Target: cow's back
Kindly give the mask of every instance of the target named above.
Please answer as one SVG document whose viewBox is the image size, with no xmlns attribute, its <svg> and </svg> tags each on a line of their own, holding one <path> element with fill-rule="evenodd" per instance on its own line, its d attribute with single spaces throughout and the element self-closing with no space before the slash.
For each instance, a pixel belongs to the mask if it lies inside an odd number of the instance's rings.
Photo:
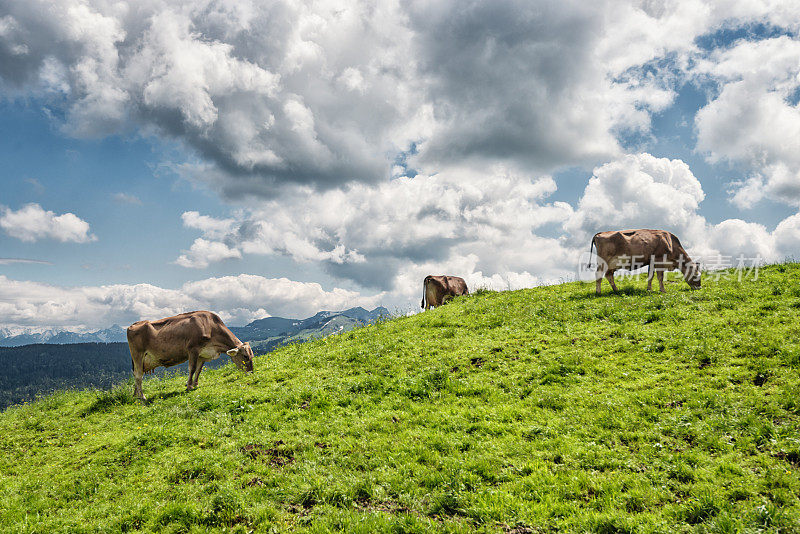
<svg viewBox="0 0 800 534">
<path fill-rule="evenodd" d="M 448 289 L 451 294 L 455 296 L 468 295 L 469 293 L 465 280 L 463 278 L 454 276 L 446 276 L 447 283 Z"/>
<path fill-rule="evenodd" d="M 610 264 L 615 259 L 625 259 L 629 261 L 634 258 L 647 264 L 652 256 L 659 257 L 666 254 L 669 258 L 672 254 L 672 240 L 674 236 L 670 232 L 662 230 L 640 229 L 636 230 L 608 231 L 595 234 L 594 241 L 598 256 Z"/>
<path fill-rule="evenodd" d="M 215 332 L 220 330 L 220 324 L 224 330 L 228 330 L 217 315 L 206 311 L 195 311 L 153 321 L 141 321 L 133 324 L 128 330 L 128 340 L 132 349 L 145 355 L 145 369 L 152 369 L 160 365 L 167 366 L 175 365 L 186 361 L 190 351 L 201 348 L 207 345 Z"/>
</svg>

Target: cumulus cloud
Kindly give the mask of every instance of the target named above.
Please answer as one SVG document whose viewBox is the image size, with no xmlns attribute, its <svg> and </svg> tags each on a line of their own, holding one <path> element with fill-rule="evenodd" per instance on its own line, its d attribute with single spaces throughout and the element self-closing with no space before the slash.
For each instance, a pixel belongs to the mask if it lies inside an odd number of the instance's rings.
<svg viewBox="0 0 800 534">
<path fill-rule="evenodd" d="M 201 230 L 205 236 L 212 239 L 220 239 L 232 231 L 236 223 L 235 219 L 228 218 L 226 219 L 218 219 L 208 216 L 199 214 L 197 211 L 189 211 L 183 213 L 181 217 L 183 223 L 185 227 Z"/>
<path fill-rule="evenodd" d="M 712 224 L 699 212 L 706 193 L 686 162 L 639 153 L 627 155 L 595 168 L 575 208 L 566 203 L 547 201 L 557 188 L 550 176 L 533 178 L 502 166 L 479 172 L 463 169 L 430 176 L 400 177 L 380 186 L 355 185 L 313 196 L 301 190 L 240 212 L 238 219 L 206 219 L 203 225 L 190 223 L 195 228 L 212 234 L 243 254 L 280 255 L 301 262 L 321 262 L 331 275 L 388 292 L 400 302 L 412 303 L 421 280 L 428 274 L 457 274 L 465 277 L 470 287 L 519 288 L 573 278 L 581 255 L 596 232 L 614 229 L 652 228 L 669 230 L 677 234 L 692 255 L 711 264 L 721 256 L 780 260 L 789 255 L 800 255 L 800 250 L 793 251 L 795 230 L 789 218 L 772 232 L 760 224 L 732 218 Z M 200 215 L 192 214 L 183 220 L 192 222 Z"/>
<path fill-rule="evenodd" d="M 411 2 L 409 12 L 421 74 L 426 81 L 426 97 L 434 106 L 434 122 L 431 134 L 421 145 L 413 163 L 430 171 L 443 163 L 489 158 L 510 159 L 541 169 L 548 169 L 565 161 L 592 161 L 619 152 L 619 146 L 610 131 L 612 121 L 607 104 L 610 83 L 604 77 L 603 67 L 594 61 L 593 50 L 600 38 L 595 25 L 602 10 L 585 4 L 554 2 L 493 2 L 465 4 L 449 2 Z"/>
<path fill-rule="evenodd" d="M 776 251 L 776 255 L 781 259 L 791 258 L 796 261 L 800 260 L 800 212 L 785 219 L 779 223 L 773 233 L 775 241 Z"/>
<path fill-rule="evenodd" d="M 181 221 L 199 235 L 174 261 L 183 267 L 200 269 L 248 255 L 285 256 L 299 263 L 318 263 L 332 276 L 401 300 L 415 298 L 425 274 L 462 274 L 472 287 L 517 288 L 569 277 L 593 232 L 608 228 L 653 227 L 675 231 L 695 254 L 759 254 L 771 258 L 795 253 L 799 223 L 792 216 L 773 229 L 735 218 L 711 224 L 700 214 L 705 191 L 684 161 L 624 153 L 629 133 L 648 137 L 652 114 L 669 109 L 681 84 L 691 80 L 710 88 L 710 100 L 696 116 L 697 148 L 714 164 L 736 163 L 744 168 L 742 180 L 731 185 L 732 202 L 745 209 L 768 197 L 800 205 L 800 117 L 797 106 L 800 9 L 797 2 L 766 0 L 639 2 L 604 0 L 599 2 L 555 1 L 438 2 L 389 0 L 337 3 L 245 0 L 234 3 L 197 1 L 11 0 L 0 5 L 0 88 L 6 95 L 33 94 L 54 109 L 67 135 L 89 137 L 138 131 L 179 140 L 188 149 L 186 159 L 170 165 L 181 176 L 204 183 L 241 207 L 222 217 L 186 210 Z M 260 317 L 274 309 L 246 298 L 249 291 L 267 293 L 279 283 L 238 278 L 217 280 L 201 290 L 222 300 L 201 300 L 188 287 L 162 294 L 151 286 L 91 290 L 112 300 L 128 294 L 119 306 L 159 315 L 185 305 L 219 305 L 230 318 Z M 577 205 L 553 200 L 556 170 L 577 166 L 594 170 Z M 756 41 L 741 40 L 709 51 L 697 39 L 762 23 L 790 34 Z M 362 297 L 304 287 L 302 297 L 318 304 Z"/>
<path fill-rule="evenodd" d="M 763 225 L 738 219 L 727 219 L 715 224 L 708 221 L 699 212 L 699 205 L 705 196 L 700 183 L 684 161 L 658 158 L 646 153 L 627 156 L 596 168 L 575 211 L 575 216 L 565 224 L 565 228 L 577 242 L 588 242 L 597 231 L 620 229 L 649 228 L 669 230 L 678 236 L 694 259 L 704 261 L 708 264 L 720 265 L 720 258 L 760 258 L 766 261 L 781 261 L 786 257 L 800 254 L 799 219 L 796 215 L 783 220 L 772 233 Z"/>
<path fill-rule="evenodd" d="M 39 204 L 30 203 L 15 211 L 9 208 L 0 206 L 0 227 L 10 236 L 26 242 L 34 242 L 41 239 L 53 239 L 63 242 L 72 242 L 83 243 L 96 240 L 96 236 L 90 233 L 90 225 L 72 213 L 57 215 L 51 211 L 43 209 Z"/>
<path fill-rule="evenodd" d="M 708 59 L 699 62 L 693 72 L 697 77 L 710 79 L 720 85 L 719 94 L 698 112 L 695 118 L 697 133 L 697 147 L 711 162 L 728 161 L 740 164 L 754 174 L 733 186 L 732 202 L 742 208 L 749 208 L 766 197 L 800 207 L 800 104 L 796 99 L 800 86 L 800 40 L 784 36 L 758 41 L 742 41 L 728 49 L 715 51 Z"/>
<path fill-rule="evenodd" d="M 705 254 L 709 260 L 713 260 L 714 252 L 718 255 L 734 258 L 742 257 L 747 259 L 760 258 L 766 261 L 777 261 L 783 259 L 775 248 L 774 237 L 763 225 L 738 219 L 728 219 L 716 224 L 708 225 L 704 239 L 707 249 L 711 252 Z M 702 240 L 698 245 L 702 246 Z"/>
<path fill-rule="evenodd" d="M 654 228 L 670 230 L 677 234 L 695 233 L 705 222 L 697 212 L 705 195 L 699 181 L 683 161 L 658 158 L 646 153 L 629 155 L 596 168 L 580 200 L 574 216 L 566 225 L 567 230 L 574 236 L 585 242 L 596 232 L 612 229 L 633 228 Z"/>
<path fill-rule="evenodd" d="M 363 296 L 357 292 L 338 288 L 326 292 L 320 284 L 293 281 L 286 278 L 268 279 L 260 276 L 243 275 L 212 278 L 183 284 L 182 292 L 217 309 L 227 309 L 235 302 L 236 307 L 257 311 L 261 308 L 268 310 L 271 315 L 295 317 L 312 315 L 320 310 L 340 310 L 356 306 L 362 306 L 370 309 L 380 304 L 385 295 L 380 293 L 370 296 Z"/>
<path fill-rule="evenodd" d="M 92 137 L 127 131 L 131 126 L 181 140 L 230 181 L 220 187 L 235 196 L 255 178 L 260 192 L 285 182 L 328 186 L 352 180 L 373 181 L 387 177 L 391 161 L 386 154 L 407 146 L 420 133 L 407 121 L 417 113 L 418 103 L 410 87 L 414 79 L 408 48 L 409 29 L 403 26 L 404 17 L 395 1 L 354 3 L 342 6 L 323 3 L 263 2 L 245 1 L 231 5 L 201 1 L 116 2 L 69 0 L 59 2 L 11 0 L 0 8 L 0 76 L 8 92 L 38 91 L 43 97 L 56 96 L 51 105 L 64 105 L 64 131 L 75 136 Z"/>
<path fill-rule="evenodd" d="M 741 1 L 712 6 L 698 0 L 665 3 L 605 1 L 592 3 L 549 0 L 533 3 L 517 0 L 472 3 L 381 0 L 345 4 L 241 1 L 231 4 L 204 1 L 153 0 L 146 2 L 11 0 L 0 6 L 0 78 L 7 94 L 36 93 L 62 111 L 64 132 L 77 136 L 102 136 L 135 128 L 179 139 L 201 159 L 189 172 L 231 198 L 247 195 L 274 196 L 283 184 L 301 184 L 325 189 L 353 182 L 378 184 L 387 178 L 397 158 L 428 175 L 454 164 L 503 162 L 538 174 L 566 166 L 595 164 L 621 153 L 617 135 L 623 131 L 648 132 L 651 112 L 663 110 L 676 96 L 660 69 L 646 68 L 651 62 L 693 51 L 695 38 L 734 17 L 760 20 L 781 7 Z"/>
<path fill-rule="evenodd" d="M 206 1 L 9 0 L 0 6 L 0 80 L 7 94 L 37 94 L 59 109 L 65 132 L 77 136 L 103 136 L 137 129 L 181 140 L 200 159 L 176 167 L 195 180 L 203 180 L 229 199 L 250 195 L 272 197 L 286 184 L 326 189 L 349 183 L 382 183 L 398 159 L 423 174 L 434 174 L 452 165 L 505 163 L 534 173 L 547 173 L 566 166 L 591 166 L 621 155 L 620 133 L 649 133 L 651 113 L 664 110 L 674 101 L 676 81 L 689 70 L 694 77 L 710 77 L 723 83 L 720 94 L 698 118 L 698 148 L 716 159 L 750 157 L 764 147 L 767 165 L 783 162 L 796 177 L 794 145 L 776 143 L 794 133 L 796 105 L 781 101 L 796 84 L 796 40 L 785 36 L 707 54 L 698 50 L 697 38 L 724 29 L 764 23 L 795 31 L 800 27 L 800 12 L 795 1 L 752 0 L 647 2 L 608 0 L 597 2 L 508 0 L 472 3 L 381 0 L 338 3 L 245 0 L 231 4 Z M 728 128 L 753 114 L 779 120 L 772 132 L 756 126 L 738 137 Z"/>
<path fill-rule="evenodd" d="M 269 279 L 252 275 L 233 276 L 188 282 L 178 289 L 168 289 L 148 284 L 64 287 L 28 281 L 19 281 L 0 275 L 0 314 L 2 327 L 45 326 L 58 328 L 91 329 L 103 328 L 113 323 L 125 325 L 141 319 L 154 319 L 198 309 L 213 310 L 232 325 L 238 325 L 270 315 L 293 317 L 307 317 L 322 309 L 339 310 L 355 306 L 374 307 L 382 303 L 383 295 L 363 296 L 355 292 L 337 288 L 325 290 L 319 284 L 292 281 L 285 278 Z"/>
<path fill-rule="evenodd" d="M 509 272 L 540 267 L 548 273 L 549 258 L 558 254 L 557 239 L 546 239 L 533 234 L 532 229 L 558 226 L 572 214 L 571 206 L 563 202 L 547 202 L 546 198 L 557 189 L 554 180 L 548 176 L 533 178 L 500 165 L 482 172 L 475 169 L 454 169 L 431 176 L 400 177 L 376 186 L 359 184 L 314 195 L 301 188 L 248 209 L 234 225 L 231 219 L 214 219 L 191 212 L 184 213 L 184 225 L 203 231 L 199 240 L 217 238 L 243 254 L 284 255 L 298 262 L 321 262 L 331 274 L 354 281 L 363 286 L 387 290 L 394 286 L 397 270 L 408 262 L 439 269 L 453 263 L 453 256 L 464 258 L 482 258 L 473 267 L 493 272 Z M 191 266 L 181 257 L 178 264 Z"/>
<path fill-rule="evenodd" d="M 229 247 L 225 243 L 198 238 L 194 242 L 189 250 L 180 255 L 175 262 L 178 265 L 189 268 L 205 268 L 211 263 L 234 258 L 241 258 L 241 254 L 238 249 Z"/>
<path fill-rule="evenodd" d="M 248 275 L 220 277 L 189 282 L 174 290 L 146 284 L 67 288 L 0 278 L 0 314 L 8 326 L 80 326 L 97 329 L 114 321 L 124 325 L 140 318 L 160 317 L 194 309 L 213 309 L 234 325 L 270 315 L 305 317 L 323 309 L 341 309 L 358 305 L 369 308 L 379 305 L 414 307 L 420 299 L 422 278 L 428 274 L 456 274 L 464 277 L 471 288 L 515 289 L 571 279 L 592 234 L 599 230 L 644 227 L 664 228 L 676 232 L 692 256 L 713 264 L 717 256 L 753 258 L 759 256 L 768 261 L 800 256 L 800 213 L 784 220 L 773 231 L 757 223 L 732 218 L 713 224 L 698 213 L 706 193 L 685 162 L 643 154 L 628 155 L 595 168 L 575 209 L 566 203 L 548 201 L 556 186 L 549 176 L 534 178 L 499 166 L 481 173 L 471 171 L 402 177 L 381 186 L 354 185 L 344 191 L 332 191 L 310 197 L 297 190 L 295 199 L 283 198 L 237 212 L 229 218 L 215 218 L 195 212 L 184 213 L 183 223 L 205 235 L 197 241 L 219 244 L 240 254 L 271 254 L 287 256 L 297 261 L 323 261 L 331 274 L 379 291 L 325 289 L 318 284 Z M 306 239 L 302 247 L 293 241 Z"/>
</svg>

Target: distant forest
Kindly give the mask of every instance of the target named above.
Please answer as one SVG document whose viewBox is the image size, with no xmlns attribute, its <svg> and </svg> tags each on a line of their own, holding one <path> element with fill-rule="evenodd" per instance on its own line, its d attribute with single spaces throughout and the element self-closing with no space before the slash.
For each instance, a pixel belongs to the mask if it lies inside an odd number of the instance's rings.
<svg viewBox="0 0 800 534">
<path fill-rule="evenodd" d="M 127 343 L 78 343 L 74 344 L 38 344 L 15 347 L 0 347 L 0 410 L 57 390 L 94 388 L 110 389 L 112 385 L 127 381 L 132 376 L 130 354 Z M 156 375 L 177 371 L 186 374 L 187 363 L 165 369 L 160 367 L 155 371 Z M 230 361 L 225 355 L 209 363 L 205 367 L 218 367 Z"/>
</svg>

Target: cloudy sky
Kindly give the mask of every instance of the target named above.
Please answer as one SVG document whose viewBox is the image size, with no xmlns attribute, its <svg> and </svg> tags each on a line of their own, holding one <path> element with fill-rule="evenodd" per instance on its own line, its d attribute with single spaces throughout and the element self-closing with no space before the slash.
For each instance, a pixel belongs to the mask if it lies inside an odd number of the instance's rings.
<svg viewBox="0 0 800 534">
<path fill-rule="evenodd" d="M 597 230 L 642 227 L 673 230 L 695 258 L 758 256 L 773 262 L 800 255 L 800 4 L 795 0 L 422 1 L 0 0 L 0 328 L 99 328 L 201 308 L 216 310 L 233 326 L 270 315 L 304 317 L 323 309 L 383 305 L 398 311 L 417 307 L 425 274 L 461 274 L 471 287 L 516 288 L 574 278 L 579 257 Z"/>
</svg>

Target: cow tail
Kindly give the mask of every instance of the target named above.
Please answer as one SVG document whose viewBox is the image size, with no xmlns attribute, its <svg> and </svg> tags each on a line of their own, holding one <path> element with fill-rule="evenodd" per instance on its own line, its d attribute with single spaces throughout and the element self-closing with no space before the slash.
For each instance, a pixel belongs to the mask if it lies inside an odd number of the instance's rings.
<svg viewBox="0 0 800 534">
<path fill-rule="evenodd" d="M 421 304 L 421 307 L 424 311 L 425 307 L 426 291 L 426 286 L 428 278 L 427 275 L 423 282 L 423 292 Z"/>
<path fill-rule="evenodd" d="M 595 240 L 598 234 L 595 234 L 592 239 L 590 247 L 590 256 L 589 260 L 587 264 L 587 268 L 591 268 L 592 266 L 592 253 L 594 248 L 596 248 Z"/>
<path fill-rule="evenodd" d="M 128 342 L 130 354 L 131 354 L 131 359 L 132 371 L 135 371 L 135 362 L 134 362 L 132 346 L 131 341 L 131 335 L 130 328 L 129 326 L 126 330 L 126 338 Z"/>
</svg>

